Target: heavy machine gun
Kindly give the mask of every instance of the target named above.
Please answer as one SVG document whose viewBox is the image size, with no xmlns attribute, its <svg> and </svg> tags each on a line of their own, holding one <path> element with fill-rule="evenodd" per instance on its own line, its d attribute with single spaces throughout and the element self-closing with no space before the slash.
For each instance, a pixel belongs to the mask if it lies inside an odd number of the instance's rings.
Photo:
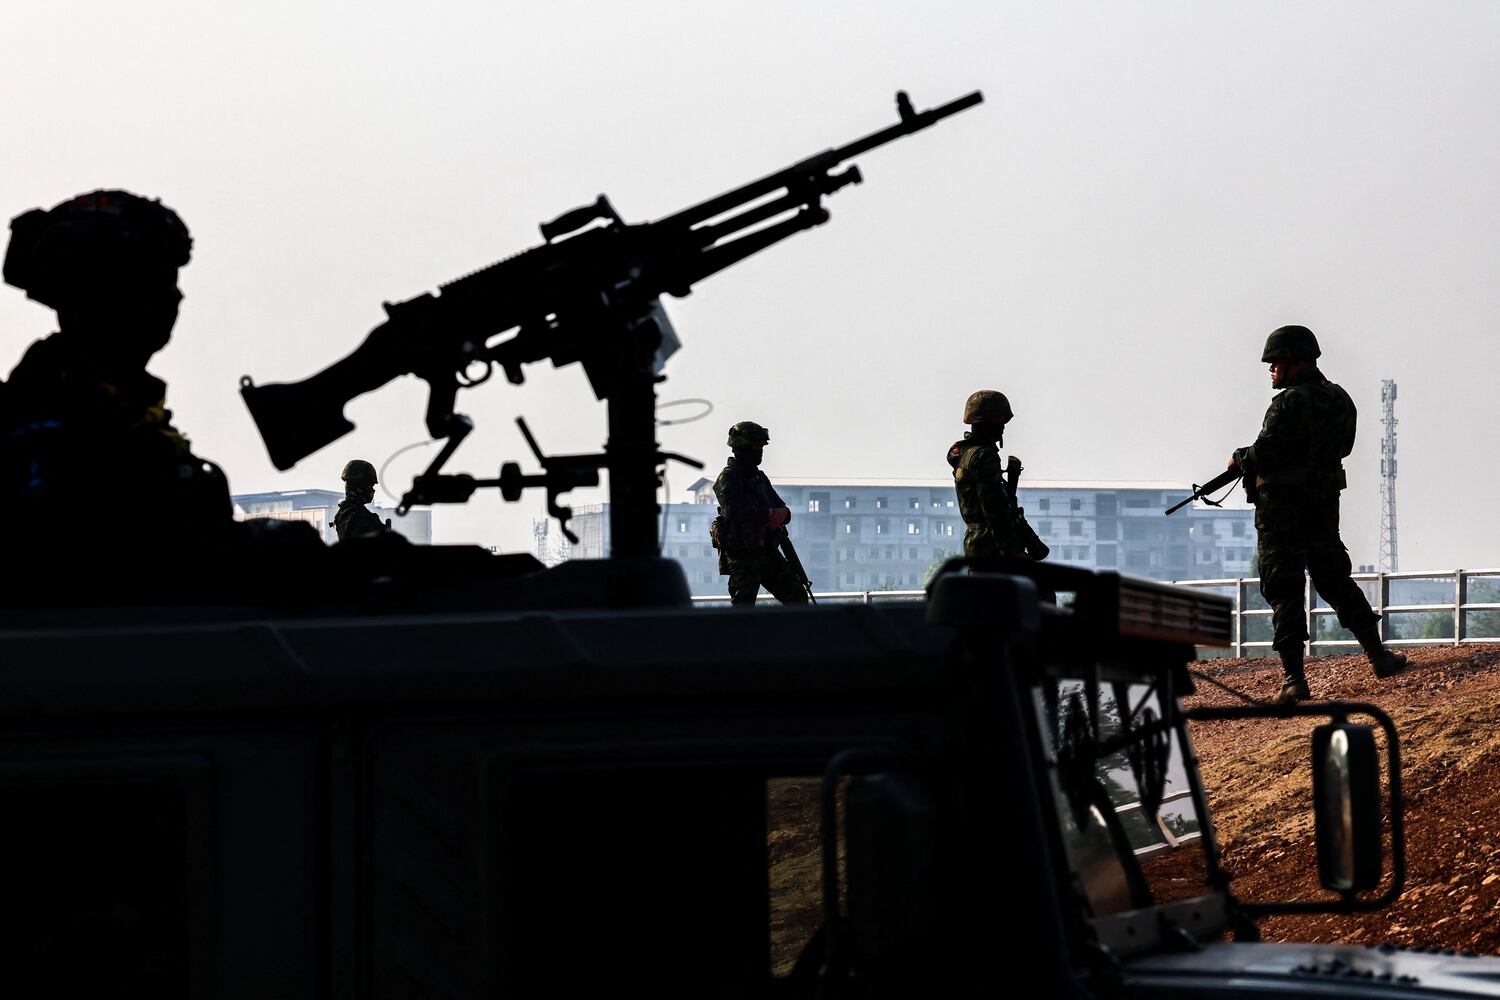
<svg viewBox="0 0 1500 1000">
<path fill-rule="evenodd" d="M 769 175 L 650 223 L 627 224 L 605 196 L 539 226 L 545 243 L 411 299 L 385 305 L 387 317 L 353 353 L 302 382 L 259 385 L 244 377 L 241 391 L 276 467 L 283 470 L 354 429 L 342 412 L 346 402 L 410 372 L 430 384 L 425 426 L 432 436 L 449 442 L 402 505 L 443 502 L 456 492 L 440 481 L 439 469 L 473 425 L 454 410 L 457 389 L 484 383 L 498 365 L 512 384 L 522 383 L 526 364 L 548 359 L 556 366 L 582 363 L 595 395 L 608 403 L 608 442 L 594 464 L 610 473 L 612 555 L 645 556 L 656 553 L 657 468 L 673 456 L 661 452 L 655 439 L 655 387 L 679 341 L 660 302 L 661 295 L 686 296 L 697 283 L 758 252 L 830 219 L 823 198 L 863 179 L 852 158 L 930 126 L 983 101 L 978 91 L 931 109 L 917 112 L 904 92 L 897 93 L 898 122 L 850 143 L 816 154 Z"/>
</svg>

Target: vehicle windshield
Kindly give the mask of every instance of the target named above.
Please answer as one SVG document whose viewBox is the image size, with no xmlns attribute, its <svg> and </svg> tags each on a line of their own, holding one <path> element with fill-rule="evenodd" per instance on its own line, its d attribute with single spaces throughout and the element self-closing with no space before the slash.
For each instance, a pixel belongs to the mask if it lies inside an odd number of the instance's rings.
<svg viewBox="0 0 1500 1000">
<path fill-rule="evenodd" d="M 1093 682 L 1079 676 L 1046 676 L 1033 690 L 1046 750 L 1049 780 L 1066 859 L 1082 888 L 1094 916 L 1103 916 L 1164 902 L 1200 896 L 1210 891 L 1198 808 L 1184 762 L 1181 726 L 1161 724 L 1173 718 L 1161 686 L 1136 680 Z"/>
</svg>

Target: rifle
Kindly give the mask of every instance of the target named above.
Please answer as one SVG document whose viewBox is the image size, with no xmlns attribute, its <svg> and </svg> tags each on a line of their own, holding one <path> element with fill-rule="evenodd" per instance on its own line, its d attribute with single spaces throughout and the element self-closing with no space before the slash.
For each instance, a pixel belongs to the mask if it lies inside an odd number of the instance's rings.
<svg viewBox="0 0 1500 1000">
<path fill-rule="evenodd" d="M 425 424 L 432 438 L 448 438 L 444 448 L 403 499 L 403 506 L 445 501 L 445 484 L 437 472 L 473 425 L 454 410 L 457 389 L 484 383 L 498 365 L 512 384 L 521 384 L 525 364 L 549 359 L 557 367 L 580 362 L 597 398 L 607 401 L 608 442 L 593 464 L 610 472 L 611 528 L 615 555 L 649 556 L 656 553 L 658 466 L 679 456 L 662 453 L 655 439 L 655 388 L 666 359 L 681 345 L 660 302 L 661 295 L 686 296 L 698 282 L 793 235 L 830 220 L 821 199 L 863 179 L 857 165 L 836 169 L 853 157 L 933 125 L 984 100 L 978 91 L 919 113 L 903 91 L 896 95 L 899 122 L 653 222 L 627 225 L 605 197 L 540 225 L 542 244 L 408 300 L 384 305 L 387 317 L 353 353 L 302 382 L 260 385 L 242 377 L 241 392 L 276 468 L 283 470 L 354 429 L 342 412 L 346 402 L 410 372 L 430 385 Z"/>
<path fill-rule="evenodd" d="M 1035 561 L 1043 561 L 1050 553 L 1050 549 L 1039 537 L 1022 514 L 1020 520 L 1023 545 L 1028 555 Z M 1005 485 L 1013 501 L 1017 500 L 1020 473 L 1024 470 L 1019 461 L 1013 456 L 1009 456 L 1005 476 Z M 1020 514 L 1019 504 L 1017 510 Z"/>
<path fill-rule="evenodd" d="M 789 565 L 801 583 L 811 603 L 816 604 L 812 585 L 796 551 L 787 531 L 783 527 L 781 531 L 778 546 Z"/>
<path fill-rule="evenodd" d="M 1217 502 L 1209 498 L 1209 494 L 1223 487 L 1228 486 L 1241 478 L 1244 474 L 1243 470 L 1237 469 L 1229 469 L 1201 485 L 1194 484 L 1191 495 L 1166 510 L 1165 514 L 1169 516 L 1178 510 L 1195 500 L 1202 499 L 1207 505 L 1217 507 L 1222 506 L 1222 501 Z"/>
</svg>

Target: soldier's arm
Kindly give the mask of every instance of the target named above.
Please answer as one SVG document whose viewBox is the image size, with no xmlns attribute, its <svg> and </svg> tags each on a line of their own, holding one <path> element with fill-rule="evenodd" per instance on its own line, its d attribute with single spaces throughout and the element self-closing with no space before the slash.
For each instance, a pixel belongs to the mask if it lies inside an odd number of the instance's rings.
<svg viewBox="0 0 1500 1000">
<path fill-rule="evenodd" d="M 1005 483 L 998 456 L 987 450 L 976 459 L 973 471 L 977 478 L 981 511 L 991 532 L 1003 548 L 1013 548 L 1020 512 Z"/>
<path fill-rule="evenodd" d="M 1253 445 L 1236 451 L 1235 456 L 1241 467 L 1253 473 L 1263 474 L 1300 466 L 1305 463 L 1307 445 L 1303 418 L 1304 402 L 1299 392 L 1285 391 L 1274 398 L 1266 414 L 1260 434 Z"/>
<path fill-rule="evenodd" d="M 774 487 L 767 477 L 766 484 L 767 490 L 771 500 L 771 510 L 781 509 L 786 512 L 785 519 L 782 523 L 784 524 L 791 519 L 791 513 L 790 508 L 774 489 Z"/>
</svg>

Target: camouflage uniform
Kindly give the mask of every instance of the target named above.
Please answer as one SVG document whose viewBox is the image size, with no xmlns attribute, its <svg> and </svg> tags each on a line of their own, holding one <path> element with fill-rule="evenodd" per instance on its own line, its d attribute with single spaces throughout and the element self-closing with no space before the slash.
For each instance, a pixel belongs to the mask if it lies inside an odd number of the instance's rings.
<svg viewBox="0 0 1500 1000">
<path fill-rule="evenodd" d="M 219 467 L 194 455 L 186 438 L 171 424 L 171 413 L 164 405 L 165 383 L 144 372 L 109 383 L 90 374 L 66 349 L 58 334 L 32 344 L 11 374 L 0 396 L 0 508 L 35 537 L 55 540 L 86 537 L 100 545 L 100 501 L 104 491 L 128 498 L 130 514 L 109 526 L 109 549 L 137 554 L 174 548 L 191 549 L 226 541 L 233 525 L 233 508 L 226 478 Z"/>
<path fill-rule="evenodd" d="M 333 520 L 339 541 L 355 538 L 379 535 L 392 529 L 366 506 L 374 499 L 374 488 L 378 482 L 375 469 L 369 462 L 362 460 L 352 460 L 346 464 L 340 476 L 346 485 L 346 498 L 340 504 Z"/>
<path fill-rule="evenodd" d="M 960 513 L 966 524 L 964 543 L 965 555 L 970 558 L 996 557 L 1017 558 L 1026 554 L 1026 536 L 1024 532 L 1024 515 L 1007 488 L 996 442 L 968 431 L 962 440 L 955 442 L 948 452 L 947 461 L 952 469 Z"/>
<path fill-rule="evenodd" d="M 227 482 L 220 468 L 194 455 L 186 438 L 172 425 L 163 383 L 145 370 L 146 361 L 169 339 L 180 299 L 175 277 L 190 255 L 191 239 L 177 215 L 159 203 L 121 191 L 97 191 L 68 200 L 50 210 L 31 210 L 12 220 L 3 273 L 5 281 L 58 312 L 62 331 L 32 344 L 0 390 L 0 513 L 26 530 L 8 533 L 6 545 L 13 555 L 44 550 L 48 558 L 32 562 L 32 573 L 44 574 L 52 564 L 70 564 L 76 580 L 136 581 L 148 568 L 209 558 L 238 534 Z M 101 500 L 106 493 L 129 499 L 124 517 L 101 517 Z M 90 561 L 87 574 L 79 574 L 79 558 Z"/>
<path fill-rule="evenodd" d="M 969 396 L 964 406 L 963 421 L 973 428 L 949 449 L 947 460 L 952 469 L 960 512 L 966 524 L 964 547 L 967 558 L 1045 558 L 1048 550 L 1027 523 L 1006 480 L 1006 470 L 1000 461 L 998 449 L 1003 440 L 1004 427 L 1015 416 L 1005 395 L 995 390 L 979 390 Z M 1021 466 L 1012 458 L 1016 474 Z"/>
<path fill-rule="evenodd" d="M 380 517 L 368 509 L 364 503 L 346 498 L 338 507 L 334 520 L 335 528 L 340 541 L 352 538 L 381 534 L 389 530 Z"/>
<path fill-rule="evenodd" d="M 714 542 L 721 555 L 721 572 L 728 574 L 728 589 L 732 604 L 754 604 L 762 585 L 782 604 L 807 603 L 807 591 L 778 548 L 785 528 L 769 526 L 772 511 L 788 508 L 759 467 L 760 447 L 769 441 L 768 431 L 750 422 L 741 422 L 730 429 L 729 444 L 736 451 L 712 485 L 720 510 L 713 529 Z"/>
<path fill-rule="evenodd" d="M 1357 412 L 1348 394 L 1314 367 L 1292 379 L 1272 401 L 1255 444 L 1237 450 L 1234 456 L 1246 474 L 1248 490 L 1256 505 L 1257 550 L 1262 593 L 1273 608 L 1274 646 L 1278 651 L 1303 645 L 1308 639 L 1304 598 L 1304 572 L 1311 576 L 1313 586 L 1337 613 L 1341 626 L 1358 633 L 1380 621 L 1360 588 L 1351 580 L 1351 559 L 1339 536 L 1339 492 L 1346 486 L 1341 462 L 1353 449 Z"/>
</svg>

